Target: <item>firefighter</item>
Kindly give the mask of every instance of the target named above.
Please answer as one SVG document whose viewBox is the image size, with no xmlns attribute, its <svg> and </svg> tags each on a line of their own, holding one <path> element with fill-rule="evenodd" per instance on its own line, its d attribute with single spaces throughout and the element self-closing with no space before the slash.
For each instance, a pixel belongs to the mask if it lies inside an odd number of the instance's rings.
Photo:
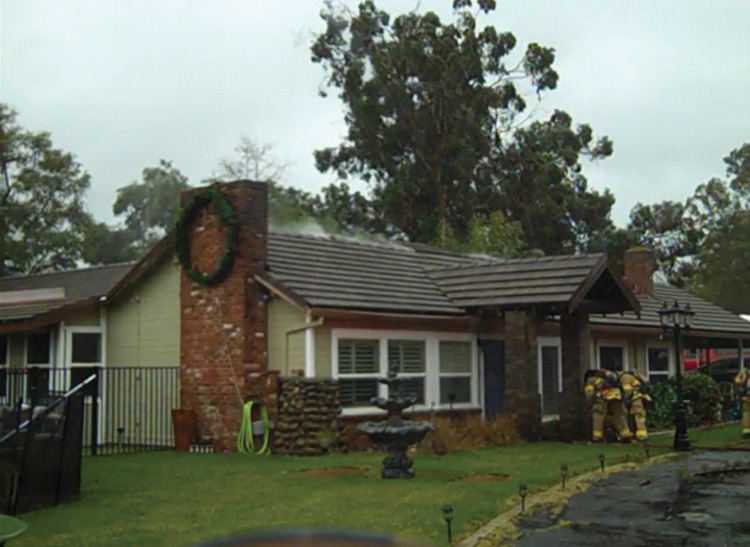
<svg viewBox="0 0 750 547">
<path fill-rule="evenodd" d="M 632 427 L 630 422 L 634 422 L 636 431 L 635 435 L 637 440 L 644 441 L 648 440 L 648 432 L 646 422 L 646 402 L 652 400 L 648 393 L 649 387 L 648 381 L 639 372 L 631 371 L 624 371 L 619 374 L 619 380 L 623 398 L 623 403 L 627 416 L 628 425 Z"/>
<path fill-rule="evenodd" d="M 734 382 L 738 395 L 742 400 L 742 436 L 746 438 L 750 437 L 750 372 L 744 369 L 741 369 L 735 378 Z"/>
<path fill-rule="evenodd" d="M 618 437 L 628 443 L 632 437 L 632 433 L 629 428 L 623 414 L 622 397 L 617 374 L 605 369 L 593 369 L 586 372 L 584 379 L 585 383 L 584 392 L 589 403 L 593 421 L 592 442 L 600 442 L 604 440 L 604 432 L 605 418 L 609 416 Z"/>
</svg>

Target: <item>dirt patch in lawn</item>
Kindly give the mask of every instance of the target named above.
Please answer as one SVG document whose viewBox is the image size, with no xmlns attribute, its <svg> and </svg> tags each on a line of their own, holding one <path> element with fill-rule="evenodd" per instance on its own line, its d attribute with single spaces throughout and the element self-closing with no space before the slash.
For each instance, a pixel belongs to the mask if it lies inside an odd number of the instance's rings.
<svg viewBox="0 0 750 547">
<path fill-rule="evenodd" d="M 311 477 L 337 477 L 351 475 L 363 474 L 369 470 L 369 468 L 362 466 L 343 466 L 341 467 L 333 467 L 311 468 L 302 469 L 294 472 L 296 473 Z"/>
<path fill-rule="evenodd" d="M 488 473 L 486 474 L 478 474 L 461 477 L 454 480 L 465 482 L 505 482 L 510 479 L 510 475 L 503 473 Z"/>
</svg>

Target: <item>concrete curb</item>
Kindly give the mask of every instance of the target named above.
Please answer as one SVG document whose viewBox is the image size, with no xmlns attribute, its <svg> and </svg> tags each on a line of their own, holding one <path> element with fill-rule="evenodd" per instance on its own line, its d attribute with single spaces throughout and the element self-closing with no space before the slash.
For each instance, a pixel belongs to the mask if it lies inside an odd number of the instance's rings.
<svg viewBox="0 0 750 547">
<path fill-rule="evenodd" d="M 648 461 L 619 463 L 605 468 L 605 472 L 593 471 L 576 476 L 567 481 L 566 488 L 563 490 L 561 485 L 551 487 L 539 493 L 531 494 L 526 497 L 526 511 L 523 515 L 527 515 L 536 507 L 551 504 L 559 504 L 565 502 L 571 497 L 583 491 L 593 482 L 621 472 L 635 470 L 648 466 L 664 463 L 680 457 L 685 454 L 675 452 L 652 457 Z M 521 514 L 517 506 L 505 511 L 481 527 L 468 537 L 456 543 L 456 547 L 475 547 L 484 539 L 495 531 L 505 528 L 508 534 L 515 529 L 515 523 Z"/>
</svg>

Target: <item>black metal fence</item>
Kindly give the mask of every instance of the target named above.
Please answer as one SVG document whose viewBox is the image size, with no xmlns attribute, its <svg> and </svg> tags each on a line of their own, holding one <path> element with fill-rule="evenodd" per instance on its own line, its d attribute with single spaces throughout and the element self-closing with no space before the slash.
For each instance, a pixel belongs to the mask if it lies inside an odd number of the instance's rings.
<svg viewBox="0 0 750 547">
<path fill-rule="evenodd" d="M 83 391 L 83 451 L 88 455 L 122 453 L 169 449 L 174 447 L 171 410 L 179 407 L 179 367 L 74 367 L 64 368 L 42 367 L 0 369 L 0 404 L 10 407 L 19 403 L 27 408 L 45 406 L 65 392 L 93 374 L 97 380 L 87 385 Z"/>
</svg>

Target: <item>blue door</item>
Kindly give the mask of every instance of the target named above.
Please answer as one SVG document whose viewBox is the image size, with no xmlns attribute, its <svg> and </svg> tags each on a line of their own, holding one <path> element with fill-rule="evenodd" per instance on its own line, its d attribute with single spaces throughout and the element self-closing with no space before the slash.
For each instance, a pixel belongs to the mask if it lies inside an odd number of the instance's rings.
<svg viewBox="0 0 750 547">
<path fill-rule="evenodd" d="M 486 419 L 491 420 L 501 415 L 505 396 L 505 370 L 504 372 L 505 359 L 504 342 L 500 340 L 486 340 L 480 342 L 480 348 L 483 353 L 484 361 L 484 395 L 485 415 Z"/>
</svg>

